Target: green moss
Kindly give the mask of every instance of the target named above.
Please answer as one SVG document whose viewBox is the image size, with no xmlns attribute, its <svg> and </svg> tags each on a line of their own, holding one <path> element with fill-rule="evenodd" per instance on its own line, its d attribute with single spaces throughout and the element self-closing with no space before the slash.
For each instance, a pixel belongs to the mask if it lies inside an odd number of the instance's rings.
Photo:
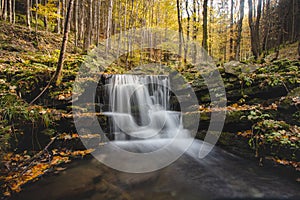
<svg viewBox="0 0 300 200">
<path fill-rule="evenodd" d="M 265 157 L 267 153 L 273 155 L 271 156 L 279 157 L 282 159 L 293 159 L 291 160 L 297 159 L 295 155 L 299 154 L 300 142 L 299 137 L 300 139 L 300 127 L 290 125 L 283 121 L 269 120 L 260 121 L 253 125 L 253 133 L 249 142 L 252 148 L 256 150 L 258 157 Z"/>
<path fill-rule="evenodd" d="M 0 128 L 0 154 L 8 151 L 14 149 L 18 148 L 19 143 L 28 137 L 32 137 L 32 134 L 43 127 L 46 128 L 51 127 L 54 119 L 51 113 L 49 113 L 44 109 L 42 107 L 30 106 L 15 94 L 10 92 L 11 91 L 7 91 L 1 94 L 0 99 Z"/>
</svg>

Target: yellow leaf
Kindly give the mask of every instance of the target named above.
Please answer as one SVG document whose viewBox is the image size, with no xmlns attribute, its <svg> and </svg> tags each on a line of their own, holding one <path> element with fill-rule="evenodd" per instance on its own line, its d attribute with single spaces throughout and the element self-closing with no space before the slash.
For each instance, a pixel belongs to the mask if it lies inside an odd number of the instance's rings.
<svg viewBox="0 0 300 200">
<path fill-rule="evenodd" d="M 231 106 L 234 108 L 235 108 L 239 107 L 237 103 L 236 103 Z"/>
<path fill-rule="evenodd" d="M 2 194 L 5 196 L 11 196 L 11 193 L 8 191 L 7 191 Z"/>
</svg>

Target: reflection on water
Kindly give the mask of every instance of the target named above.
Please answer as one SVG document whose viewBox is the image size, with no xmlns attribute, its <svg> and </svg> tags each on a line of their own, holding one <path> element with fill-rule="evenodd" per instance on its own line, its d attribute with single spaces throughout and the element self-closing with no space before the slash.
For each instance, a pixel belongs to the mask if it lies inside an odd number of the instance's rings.
<svg viewBox="0 0 300 200">
<path fill-rule="evenodd" d="M 46 177 L 39 181 L 26 187 L 15 199 L 25 200 L 26 199 L 36 200 L 51 199 L 57 199 L 61 200 L 66 199 L 96 199 L 150 199 L 185 199 L 247 199 L 251 198 L 266 199 L 300 199 L 299 184 L 287 180 L 277 175 L 271 170 L 260 168 L 245 160 L 230 154 L 216 147 L 205 159 L 198 159 L 196 155 L 201 145 L 208 146 L 201 141 L 196 140 L 190 148 L 179 160 L 167 167 L 159 171 L 143 174 L 129 174 L 116 171 L 105 166 L 94 159 L 81 160 L 70 164 L 67 170 L 55 176 Z M 125 141 L 118 144 L 121 147 L 130 150 L 134 152 L 143 150 L 148 151 L 156 147 L 151 143 L 143 141 Z"/>
</svg>

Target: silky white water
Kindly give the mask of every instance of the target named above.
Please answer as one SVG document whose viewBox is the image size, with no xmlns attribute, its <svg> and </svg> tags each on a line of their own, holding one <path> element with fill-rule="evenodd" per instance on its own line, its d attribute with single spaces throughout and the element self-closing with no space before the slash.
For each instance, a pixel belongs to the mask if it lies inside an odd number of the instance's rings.
<svg viewBox="0 0 300 200">
<path fill-rule="evenodd" d="M 109 97 L 109 110 L 110 111 L 103 113 L 111 118 L 110 128 L 115 140 L 133 139 L 143 139 L 166 138 L 174 137 L 178 132 L 182 133 L 187 131 L 183 129 L 182 122 L 181 113 L 179 112 L 170 111 L 170 84 L 167 76 L 150 76 L 128 75 L 115 75 L 106 80 L 106 93 Z"/>
</svg>

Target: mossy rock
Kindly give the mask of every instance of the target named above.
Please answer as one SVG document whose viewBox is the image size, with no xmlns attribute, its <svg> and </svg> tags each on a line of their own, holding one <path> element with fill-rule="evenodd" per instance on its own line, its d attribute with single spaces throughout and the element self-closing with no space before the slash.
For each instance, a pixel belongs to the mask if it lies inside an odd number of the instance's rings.
<svg viewBox="0 0 300 200">
<path fill-rule="evenodd" d="M 250 147 L 248 144 L 248 139 L 241 136 L 239 136 L 235 133 L 226 132 L 222 132 L 217 144 L 228 151 L 245 158 L 254 158 L 254 152 Z"/>
<path fill-rule="evenodd" d="M 251 73 L 255 71 L 258 67 L 254 65 L 246 64 L 242 63 L 238 61 L 231 61 L 229 62 L 224 64 L 224 68 L 226 73 L 232 74 L 237 76 L 241 74 L 242 73 Z"/>
<path fill-rule="evenodd" d="M 217 145 L 228 151 L 245 158 L 248 158 L 253 159 L 254 157 L 254 152 L 250 147 L 248 144 L 248 139 L 237 135 L 236 133 L 228 132 L 222 132 L 218 140 Z M 204 130 L 198 132 L 196 138 L 199 139 L 204 140 L 206 135 L 206 131 Z"/>
<path fill-rule="evenodd" d="M 298 87 L 290 92 L 287 96 L 281 98 L 279 102 L 278 108 L 280 117 L 289 123 L 293 124 L 300 125 L 300 113 L 299 109 L 300 105 L 300 87 Z"/>
<path fill-rule="evenodd" d="M 293 109 L 299 105 L 300 105 L 300 87 L 297 88 L 288 93 L 288 95 L 282 98 L 281 97 L 280 103 L 280 105 L 279 103 L 281 109 L 289 110 L 291 108 Z"/>
</svg>

